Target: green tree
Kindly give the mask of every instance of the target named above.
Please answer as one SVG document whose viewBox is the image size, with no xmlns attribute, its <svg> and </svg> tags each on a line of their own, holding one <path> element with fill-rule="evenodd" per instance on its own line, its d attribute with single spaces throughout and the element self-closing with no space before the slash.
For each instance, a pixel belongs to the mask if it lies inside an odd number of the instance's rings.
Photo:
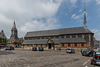
<svg viewBox="0 0 100 67">
<path fill-rule="evenodd" d="M 0 43 L 2 43 L 2 38 L 0 38 Z"/>
</svg>

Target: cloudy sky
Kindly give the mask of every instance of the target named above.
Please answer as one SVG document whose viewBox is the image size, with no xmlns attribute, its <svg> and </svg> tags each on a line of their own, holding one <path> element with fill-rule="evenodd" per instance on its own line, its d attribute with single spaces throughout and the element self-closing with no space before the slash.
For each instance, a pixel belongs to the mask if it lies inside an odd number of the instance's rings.
<svg viewBox="0 0 100 67">
<path fill-rule="evenodd" d="M 20 37 L 24 37 L 27 32 L 30 31 L 47 30 L 51 29 L 68 28 L 75 27 L 79 27 L 83 26 L 83 22 L 84 16 L 83 17 L 84 11 L 84 3 L 85 5 L 87 16 L 87 23 L 88 29 L 95 33 L 95 36 L 97 40 L 100 40 L 100 0 L 9 0 L 11 1 L 5 0 L 0 0 L 0 30 L 4 30 L 5 33 L 8 38 L 10 37 L 11 33 L 11 29 L 13 25 L 14 20 L 15 20 L 18 31 L 18 36 Z"/>
</svg>

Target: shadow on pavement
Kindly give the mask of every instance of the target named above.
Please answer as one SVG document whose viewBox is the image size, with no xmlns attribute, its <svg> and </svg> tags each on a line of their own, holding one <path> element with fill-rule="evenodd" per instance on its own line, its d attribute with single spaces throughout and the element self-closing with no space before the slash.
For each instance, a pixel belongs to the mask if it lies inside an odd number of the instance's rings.
<svg viewBox="0 0 100 67">
<path fill-rule="evenodd" d="M 7 51 L 3 50 L 5 51 L 0 51 L 0 55 L 5 55 L 12 54 L 16 54 L 10 51 Z"/>
</svg>

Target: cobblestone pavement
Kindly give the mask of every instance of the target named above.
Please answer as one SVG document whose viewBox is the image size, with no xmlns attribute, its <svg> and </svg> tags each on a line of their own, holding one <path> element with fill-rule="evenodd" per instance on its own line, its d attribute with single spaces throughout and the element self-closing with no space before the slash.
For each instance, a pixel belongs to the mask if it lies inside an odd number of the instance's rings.
<svg viewBox="0 0 100 67">
<path fill-rule="evenodd" d="M 40 51 L 42 52 L 37 51 L 33 51 L 19 50 L 11 50 L 13 51 L 6 50 L 8 51 L 4 50 L 0 50 L 0 67 L 95 67 L 91 65 L 90 64 L 91 57 L 85 57 L 80 55 L 82 54 L 78 53 L 72 54 L 68 54 L 64 51 L 52 51 L 54 50 L 50 51 Z"/>
</svg>

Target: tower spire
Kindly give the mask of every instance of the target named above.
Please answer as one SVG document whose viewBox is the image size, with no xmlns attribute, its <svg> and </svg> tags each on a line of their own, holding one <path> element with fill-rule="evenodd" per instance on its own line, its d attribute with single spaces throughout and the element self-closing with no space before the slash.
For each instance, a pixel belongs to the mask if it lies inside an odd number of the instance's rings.
<svg viewBox="0 0 100 67">
<path fill-rule="evenodd" d="M 14 20 L 14 23 L 13 28 L 16 28 L 16 25 Z"/>
<path fill-rule="evenodd" d="M 86 15 L 85 8 L 85 4 L 84 7 L 84 28 L 87 28 L 86 22 L 87 24 L 86 19 Z"/>
</svg>

